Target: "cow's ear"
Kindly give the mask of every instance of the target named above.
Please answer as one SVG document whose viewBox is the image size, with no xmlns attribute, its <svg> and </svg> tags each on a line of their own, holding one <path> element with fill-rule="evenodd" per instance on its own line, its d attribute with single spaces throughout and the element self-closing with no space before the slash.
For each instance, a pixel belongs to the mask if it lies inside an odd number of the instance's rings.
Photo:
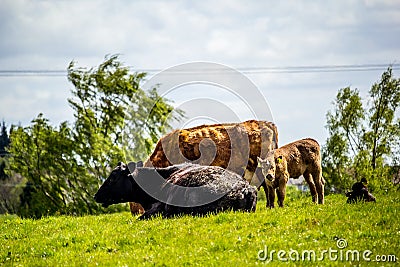
<svg viewBox="0 0 400 267">
<path fill-rule="evenodd" d="M 131 174 L 132 173 L 135 171 L 136 167 L 136 163 L 134 162 L 129 162 L 128 164 L 128 168 L 127 168 Z"/>
<path fill-rule="evenodd" d="M 120 167 L 123 165 L 123 162 L 118 162 L 117 166 Z"/>
<path fill-rule="evenodd" d="M 283 158 L 283 156 L 281 155 L 277 157 L 277 162 L 280 163 L 282 162 Z"/>
<path fill-rule="evenodd" d="M 143 167 L 143 162 L 142 161 L 138 161 L 136 164 L 136 167 Z"/>
</svg>

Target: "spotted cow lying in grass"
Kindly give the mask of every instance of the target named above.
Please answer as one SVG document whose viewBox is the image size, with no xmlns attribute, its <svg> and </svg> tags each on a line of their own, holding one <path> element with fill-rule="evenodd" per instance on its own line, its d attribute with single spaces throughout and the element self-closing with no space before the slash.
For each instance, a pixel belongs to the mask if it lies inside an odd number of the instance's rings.
<svg viewBox="0 0 400 267">
<path fill-rule="evenodd" d="M 286 185 L 289 178 L 299 178 L 302 174 L 309 186 L 313 202 L 324 203 L 324 181 L 322 174 L 320 147 L 317 141 L 313 139 L 307 138 L 290 143 L 274 150 L 269 153 L 265 159 L 258 157 L 258 161 L 263 173 L 266 178 L 266 182 L 270 184 L 272 188 L 277 188 L 278 203 L 280 207 L 283 207 L 286 190 Z M 269 198 L 267 199 L 269 207 L 274 207 L 274 194 L 268 194 Z"/>
<path fill-rule="evenodd" d="M 114 169 L 95 195 L 96 202 L 100 203 L 105 207 L 114 204 L 126 202 L 135 202 L 141 204 L 146 212 L 139 219 L 147 219 L 157 215 L 168 217 L 184 214 L 199 215 L 204 215 L 208 213 L 213 213 L 225 210 L 255 211 L 257 199 L 257 190 L 241 177 L 234 173 L 219 167 L 211 166 L 204 166 L 193 164 L 187 164 L 176 165 L 165 168 L 161 168 L 137 167 L 141 165 L 132 162 L 127 165 L 121 163 Z"/>
</svg>

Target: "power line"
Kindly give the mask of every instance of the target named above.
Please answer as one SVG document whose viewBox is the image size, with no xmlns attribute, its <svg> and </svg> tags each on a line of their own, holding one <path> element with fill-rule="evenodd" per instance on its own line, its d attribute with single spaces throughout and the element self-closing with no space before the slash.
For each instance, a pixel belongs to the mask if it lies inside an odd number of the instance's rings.
<svg viewBox="0 0 400 267">
<path fill-rule="evenodd" d="M 261 68 L 243 68 L 242 71 L 244 73 L 255 73 L 253 74 L 260 73 L 308 73 L 331 72 L 343 72 L 366 71 L 375 71 L 385 69 L 390 65 L 394 69 L 400 68 L 400 64 L 363 64 L 359 65 L 334 65 L 312 66 L 291 66 L 283 67 Z"/>
<path fill-rule="evenodd" d="M 27 70 L 0 70 L 0 77 L 12 77 L 17 76 L 15 77 L 24 76 L 48 76 L 46 77 L 53 76 L 62 76 L 62 77 L 66 76 L 67 72 L 68 71 L 62 70 L 41 70 L 29 69 L 31 70 L 25 69 Z"/>
<path fill-rule="evenodd" d="M 225 74 L 234 72 L 236 70 L 245 74 L 249 74 L 288 73 L 312 73 L 335 72 L 356 72 L 377 71 L 385 69 L 390 66 L 395 70 L 400 68 L 400 63 L 396 63 L 392 64 L 375 64 L 329 65 L 299 66 L 265 67 L 243 67 L 231 70 L 226 68 L 222 69 L 211 68 L 207 69 L 191 70 L 169 70 L 165 71 L 166 75 L 207 73 L 214 74 Z M 56 77 L 64 77 L 68 74 L 66 70 L 26 69 L 17 69 L 13 70 L 0 70 L 0 77 L 11 77 L 30 76 L 37 77 L 35 76 Z M 128 67 L 132 71 L 139 72 L 143 72 L 151 74 L 163 71 L 165 69 L 136 69 L 132 67 Z"/>
</svg>

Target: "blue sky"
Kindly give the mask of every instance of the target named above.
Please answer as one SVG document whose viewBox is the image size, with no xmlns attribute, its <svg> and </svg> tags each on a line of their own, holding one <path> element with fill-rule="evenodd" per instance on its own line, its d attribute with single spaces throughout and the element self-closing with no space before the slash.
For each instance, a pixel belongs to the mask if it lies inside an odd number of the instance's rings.
<svg viewBox="0 0 400 267">
<path fill-rule="evenodd" d="M 79 66 L 89 67 L 99 65 L 107 54 L 120 54 L 121 61 L 136 70 L 160 70 L 183 63 L 198 61 L 217 62 L 240 70 L 257 69 L 246 73 L 264 96 L 273 114 L 273 118 L 279 129 L 280 145 L 305 137 L 314 137 L 322 144 L 326 141 L 325 117 L 339 88 L 350 86 L 359 90 L 367 103 L 366 95 L 372 84 L 377 81 L 388 64 L 400 64 L 400 1 L 359 1 L 61 1 L 41 1 L 3 0 L 0 6 L 0 70 L 65 70 L 71 60 L 75 60 Z M 8 124 L 17 123 L 27 124 L 41 112 L 55 124 L 65 120 L 73 120 L 72 112 L 67 103 L 71 86 L 64 76 L 31 75 L 25 76 L 6 75 L 0 75 L 0 119 L 4 119 Z M 224 121 L 247 116 L 239 100 L 223 94 L 217 87 L 203 86 L 188 86 L 178 94 L 169 95 L 178 106 L 186 101 L 212 97 L 213 101 L 227 107 L 232 114 L 221 115 L 216 108 L 216 120 Z M 340 67 L 336 70 L 324 66 L 371 65 L 380 65 L 372 70 L 350 71 Z M 316 66 L 328 71 L 287 72 L 287 67 Z M 182 105 L 199 116 L 205 108 L 199 100 L 191 105 Z M 400 70 L 396 66 L 394 75 L 400 77 Z"/>
</svg>

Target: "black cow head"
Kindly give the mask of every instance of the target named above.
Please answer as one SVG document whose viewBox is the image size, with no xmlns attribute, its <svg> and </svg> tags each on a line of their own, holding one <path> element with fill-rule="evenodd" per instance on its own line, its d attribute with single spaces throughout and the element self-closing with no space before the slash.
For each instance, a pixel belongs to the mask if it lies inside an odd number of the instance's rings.
<svg viewBox="0 0 400 267">
<path fill-rule="evenodd" d="M 108 207 L 110 205 L 120 203 L 129 202 L 132 198 L 134 181 L 131 173 L 135 171 L 136 167 L 142 165 L 139 163 L 137 164 L 133 162 L 129 163 L 127 167 L 123 162 L 119 162 L 116 168 L 114 169 L 95 195 L 94 198 L 97 203 L 101 203 L 104 207 Z"/>
</svg>

